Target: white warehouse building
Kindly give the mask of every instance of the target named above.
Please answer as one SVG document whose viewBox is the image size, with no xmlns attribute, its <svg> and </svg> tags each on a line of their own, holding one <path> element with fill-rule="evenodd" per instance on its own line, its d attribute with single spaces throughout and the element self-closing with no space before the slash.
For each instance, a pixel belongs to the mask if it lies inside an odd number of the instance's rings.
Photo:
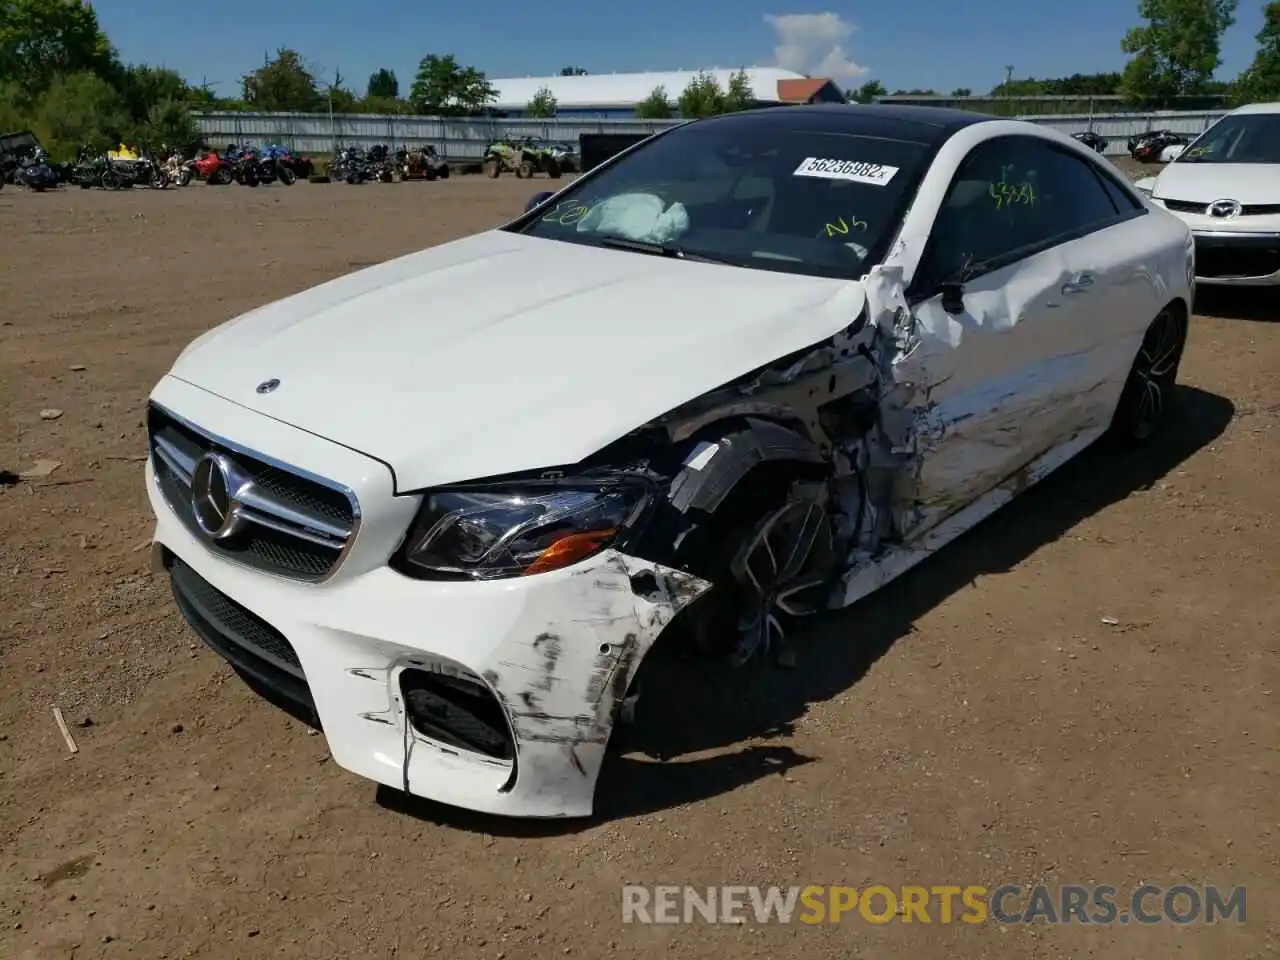
<svg viewBox="0 0 1280 960">
<path fill-rule="evenodd" d="M 680 94 L 701 71 L 710 74 L 724 90 L 739 68 L 702 70 L 601 74 L 495 79 L 491 81 L 497 93 L 497 101 L 490 105 L 492 110 L 514 117 L 523 116 L 529 103 L 541 88 L 547 88 L 556 99 L 558 115 L 569 117 L 621 119 L 633 118 L 638 104 L 647 99 L 656 87 L 663 87 L 674 111 Z M 741 67 L 748 76 L 756 103 L 762 106 L 782 104 L 825 102 L 847 102 L 844 92 L 829 78 L 815 78 L 777 67 Z"/>
</svg>

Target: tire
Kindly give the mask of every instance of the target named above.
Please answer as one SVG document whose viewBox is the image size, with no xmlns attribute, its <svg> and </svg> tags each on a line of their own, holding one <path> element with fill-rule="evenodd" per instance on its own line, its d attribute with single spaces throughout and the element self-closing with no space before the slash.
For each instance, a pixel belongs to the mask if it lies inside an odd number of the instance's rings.
<svg viewBox="0 0 1280 960">
<path fill-rule="evenodd" d="M 702 529 L 689 536 L 680 550 L 682 567 L 710 581 L 715 586 L 678 616 L 677 645 L 702 657 L 726 658 L 736 665 L 771 655 L 782 664 L 789 650 L 784 628 L 791 615 L 756 590 L 744 573 L 742 561 L 749 555 L 753 557 L 751 565 L 767 588 L 769 576 L 760 563 L 769 556 L 788 556 L 785 546 L 776 536 L 808 528 L 814 533 L 800 570 L 789 577 L 785 590 L 770 590 L 771 596 L 791 594 L 797 612 L 811 612 L 823 606 L 830 589 L 828 573 L 836 564 L 832 521 L 825 511 L 789 496 L 792 483 L 804 476 L 804 466 L 771 462 L 758 467 L 734 489 Z M 761 534 L 767 534 L 775 550 L 760 549 Z M 792 593 L 801 580 L 808 585 L 802 592 Z M 798 522 L 804 519 L 816 521 L 811 525 Z"/>
<path fill-rule="evenodd" d="M 121 180 L 118 174 L 109 168 L 103 171 L 100 180 L 102 187 L 109 190 L 117 190 L 121 188 Z"/>
<path fill-rule="evenodd" d="M 1189 325 L 1186 310 L 1177 304 L 1169 304 L 1149 325 L 1133 363 L 1110 426 L 1109 437 L 1121 446 L 1131 448 L 1146 444 L 1159 434 L 1175 404 L 1177 374 L 1184 349 Z"/>
<path fill-rule="evenodd" d="M 524 179 L 531 178 L 534 174 L 534 169 L 533 165 L 530 161 L 524 160 L 517 166 L 516 173 L 517 178 Z"/>
<path fill-rule="evenodd" d="M 447 166 L 443 166 L 438 170 L 436 174 L 439 179 L 448 179 L 450 175 L 450 168 Z"/>
<path fill-rule="evenodd" d="M 490 158 L 485 160 L 483 165 L 486 176 L 492 179 L 496 179 L 500 176 L 502 164 L 497 158 Z"/>
<path fill-rule="evenodd" d="M 436 171 L 429 167 L 423 167 L 423 179 L 429 182 L 434 181 L 437 177 Z"/>
<path fill-rule="evenodd" d="M 556 160 L 548 160 L 546 166 L 546 171 L 549 177 L 553 179 L 557 179 L 561 177 L 562 172 L 560 166 Z"/>
<path fill-rule="evenodd" d="M 279 177 L 280 181 L 283 185 L 290 186 L 296 182 L 297 177 L 293 170 L 287 167 L 279 167 Z"/>
<path fill-rule="evenodd" d="M 190 169 L 183 168 L 178 173 L 176 177 L 176 182 L 179 187 L 188 187 L 192 178 Z"/>
</svg>

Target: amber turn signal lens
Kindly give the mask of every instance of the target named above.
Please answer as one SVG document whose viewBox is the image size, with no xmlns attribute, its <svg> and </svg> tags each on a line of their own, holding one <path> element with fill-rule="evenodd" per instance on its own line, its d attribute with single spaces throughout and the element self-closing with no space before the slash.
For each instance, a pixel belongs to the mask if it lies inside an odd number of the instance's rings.
<svg viewBox="0 0 1280 960">
<path fill-rule="evenodd" d="M 524 576 L 547 572 L 568 566 L 595 553 L 616 534 L 615 528 L 574 533 L 557 540 L 544 550 L 523 572 Z"/>
</svg>

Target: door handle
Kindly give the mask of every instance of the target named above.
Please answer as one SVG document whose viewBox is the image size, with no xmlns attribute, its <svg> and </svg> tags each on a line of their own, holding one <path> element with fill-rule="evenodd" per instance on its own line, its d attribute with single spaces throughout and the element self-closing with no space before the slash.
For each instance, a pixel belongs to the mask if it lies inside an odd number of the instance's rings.
<svg viewBox="0 0 1280 960">
<path fill-rule="evenodd" d="M 1075 294 L 1085 292 L 1092 288 L 1094 284 L 1094 279 L 1092 275 L 1087 273 L 1081 273 L 1071 280 L 1063 283 L 1061 287 L 1061 294 L 1066 295 Z"/>
</svg>

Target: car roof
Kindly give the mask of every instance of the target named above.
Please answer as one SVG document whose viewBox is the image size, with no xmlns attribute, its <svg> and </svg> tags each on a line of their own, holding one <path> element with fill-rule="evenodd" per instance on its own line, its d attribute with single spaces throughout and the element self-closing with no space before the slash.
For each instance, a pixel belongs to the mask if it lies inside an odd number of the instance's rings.
<svg viewBox="0 0 1280 960">
<path fill-rule="evenodd" d="M 1280 114 L 1280 102 L 1270 102 L 1266 103 L 1255 103 L 1242 106 L 1232 111 L 1227 115 L 1253 114 Z"/>
<path fill-rule="evenodd" d="M 696 125 L 725 124 L 743 128 L 745 132 L 779 130 L 804 131 L 871 136 L 917 143 L 930 147 L 938 147 L 959 130 L 971 125 L 1000 119 L 990 115 L 953 109 L 897 104 L 815 104 L 754 109 L 696 121 Z"/>
</svg>

